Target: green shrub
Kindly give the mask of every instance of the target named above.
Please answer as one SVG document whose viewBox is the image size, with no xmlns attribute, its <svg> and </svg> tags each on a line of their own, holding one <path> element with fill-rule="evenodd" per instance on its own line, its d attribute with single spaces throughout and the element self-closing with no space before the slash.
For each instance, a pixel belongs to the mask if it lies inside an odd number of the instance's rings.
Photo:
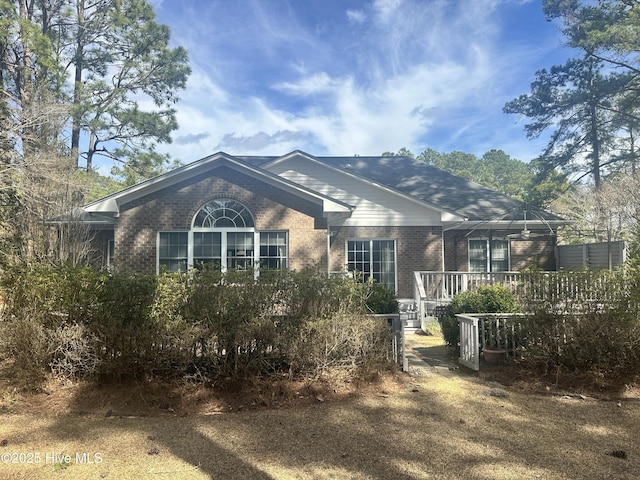
<svg viewBox="0 0 640 480">
<path fill-rule="evenodd" d="M 192 287 L 189 283 L 187 275 L 183 273 L 164 273 L 157 278 L 153 301 L 148 313 L 150 322 L 154 327 L 156 338 L 154 342 L 154 356 L 153 373 L 165 376 L 174 376 L 185 369 L 192 357 L 192 352 L 200 331 L 197 325 L 187 321 L 185 312 Z"/>
<path fill-rule="evenodd" d="M 393 295 L 376 284 L 364 284 L 348 278 L 331 278 L 315 270 L 271 272 L 256 279 L 252 271 L 229 271 L 224 273 L 206 268 L 185 274 L 142 275 L 116 274 L 64 267 L 25 266 L 4 273 L 2 283 L 6 303 L 0 323 L 3 353 L 10 358 L 25 384 L 37 384 L 49 371 L 57 375 L 118 380 L 141 379 L 152 375 L 171 376 L 192 375 L 212 384 L 221 378 L 271 374 L 275 372 L 320 375 L 327 368 L 339 367 L 362 371 L 389 363 L 390 332 L 386 322 L 362 316 L 373 308 L 377 311 L 398 308 Z"/>
<path fill-rule="evenodd" d="M 550 314 L 544 315 L 539 313 L 529 318 L 525 337 L 527 341 L 521 358 L 530 365 L 548 371 L 561 368 L 573 371 L 596 371 L 613 374 L 618 374 L 636 370 L 640 365 L 640 356 L 638 349 L 640 342 L 640 324 L 637 318 L 626 315 L 612 314 L 608 312 L 590 312 L 586 313 L 564 315 Z"/>
<path fill-rule="evenodd" d="M 86 321 L 89 332 L 97 338 L 101 345 L 99 375 L 106 379 L 123 379 L 142 378 L 152 370 L 155 361 L 154 350 L 157 343 L 157 326 L 150 315 L 155 297 L 155 292 L 157 285 L 157 276 L 120 274 L 107 277 L 96 293 L 97 305 L 93 313 Z"/>
<path fill-rule="evenodd" d="M 446 311 L 442 323 L 442 328 L 443 336 L 447 344 L 451 346 L 457 346 L 460 340 L 459 335 L 459 322 L 455 315 L 462 313 L 514 313 L 520 310 L 518 299 L 512 292 L 503 286 L 499 285 L 481 286 L 475 291 L 467 291 L 456 294 L 452 299 L 451 303 L 446 307 Z"/>
<path fill-rule="evenodd" d="M 379 283 L 373 282 L 368 284 L 368 292 L 366 295 L 366 307 L 371 313 L 378 314 L 394 314 L 399 312 L 399 305 L 395 293 L 385 285 Z"/>
<path fill-rule="evenodd" d="M 10 368 L 15 382 L 19 388 L 34 390 L 39 388 L 46 377 L 51 350 L 47 335 L 47 331 L 39 321 L 31 321 L 25 318 L 3 319 L 0 323 L 0 356 L 11 360 Z"/>
<path fill-rule="evenodd" d="M 87 338 L 69 338 L 60 332 L 68 331 L 68 327 L 86 322 L 95 303 L 96 284 L 100 284 L 100 274 L 88 269 L 61 266 L 56 268 L 38 264 L 23 264 L 4 269 L 1 280 L 4 304 L 0 321 L 0 333 L 3 354 L 11 360 L 15 378 L 23 388 L 37 388 L 51 369 L 60 370 L 62 359 L 68 355 L 74 358 L 73 365 L 66 364 L 75 373 L 80 364 L 79 359 L 84 359 L 84 353 L 79 352 L 80 344 L 84 350 Z M 74 352 L 66 351 L 67 348 L 77 350 Z M 87 347 L 86 354 L 91 355 Z"/>
</svg>

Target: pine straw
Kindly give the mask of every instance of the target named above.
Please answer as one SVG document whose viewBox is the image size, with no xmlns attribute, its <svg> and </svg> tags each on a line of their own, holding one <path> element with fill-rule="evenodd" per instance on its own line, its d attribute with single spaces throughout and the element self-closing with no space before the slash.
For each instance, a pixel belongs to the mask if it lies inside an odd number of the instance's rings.
<svg viewBox="0 0 640 480">
<path fill-rule="evenodd" d="M 354 386 L 339 380 L 322 384 L 303 382 L 294 387 L 284 382 L 271 389 L 261 384 L 214 394 L 201 389 L 176 385 L 101 387 L 67 384 L 33 396 L 21 395 L 0 386 L 0 452 L 40 453 L 42 462 L 37 465 L 0 465 L 0 478 L 49 479 L 122 478 L 239 479 L 446 479 L 453 478 L 486 479 L 538 478 L 551 479 L 600 478 L 635 479 L 640 468 L 640 445 L 636 438 L 640 427 L 640 403 L 630 399 L 607 401 L 584 396 L 526 394 L 463 372 L 426 373 L 413 379 L 402 374 Z M 101 464 L 77 464 L 75 453 L 100 454 Z M 70 465 L 43 461 L 50 452 L 71 454 Z"/>
</svg>

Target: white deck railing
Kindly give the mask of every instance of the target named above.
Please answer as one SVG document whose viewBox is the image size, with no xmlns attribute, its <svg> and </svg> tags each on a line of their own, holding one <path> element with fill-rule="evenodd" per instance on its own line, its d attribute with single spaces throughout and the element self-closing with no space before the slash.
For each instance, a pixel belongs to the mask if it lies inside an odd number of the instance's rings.
<svg viewBox="0 0 640 480">
<path fill-rule="evenodd" d="M 508 287 L 516 286 L 521 275 L 519 272 L 455 272 L 415 271 L 414 276 L 414 299 L 421 318 L 432 313 L 435 307 L 448 304 L 454 295 L 466 291 L 475 291 L 480 285 L 495 285 L 499 284 Z"/>
<path fill-rule="evenodd" d="M 610 306 L 625 305 L 630 302 L 629 285 L 614 281 L 610 283 L 610 277 L 614 272 L 571 271 L 567 272 L 502 272 L 498 273 L 480 272 L 414 272 L 414 283 L 415 301 L 421 319 L 429 315 L 437 316 L 437 309 L 446 306 L 457 293 L 468 291 L 474 291 L 484 285 L 503 285 L 527 300 L 530 313 L 538 306 L 543 306 L 546 312 L 556 315 L 580 314 L 606 311 Z M 479 368 L 480 351 L 483 347 L 515 352 L 523 340 L 522 323 L 524 316 L 520 314 L 458 314 L 460 329 L 460 363 L 474 370 Z"/>
<path fill-rule="evenodd" d="M 603 271 L 599 272 L 579 271 L 545 272 L 448 272 L 418 271 L 414 272 L 414 300 L 421 318 L 433 314 L 436 307 L 447 305 L 455 295 L 461 292 L 477 290 L 479 286 L 492 285 L 501 285 L 524 294 L 531 300 L 539 299 L 549 305 L 554 305 L 557 310 L 567 310 L 570 306 L 567 302 L 581 302 L 585 305 L 597 303 L 601 304 L 621 298 L 627 293 L 619 288 L 607 288 L 609 281 L 608 273 L 614 276 L 614 272 Z M 540 283 L 541 275 L 547 279 Z"/>
<path fill-rule="evenodd" d="M 479 318 L 474 316 L 458 315 L 460 336 L 460 355 L 458 361 L 461 364 L 475 371 L 479 370 L 480 359 L 479 330 Z"/>
</svg>

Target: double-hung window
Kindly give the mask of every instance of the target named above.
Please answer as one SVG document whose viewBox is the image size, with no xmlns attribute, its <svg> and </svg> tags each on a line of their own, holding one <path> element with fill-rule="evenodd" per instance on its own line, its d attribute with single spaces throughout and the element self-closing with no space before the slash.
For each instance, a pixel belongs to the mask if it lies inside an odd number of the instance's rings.
<svg viewBox="0 0 640 480">
<path fill-rule="evenodd" d="M 509 242 L 507 238 L 493 238 L 490 240 L 486 238 L 469 239 L 468 249 L 469 255 L 469 271 L 474 272 L 492 272 L 509 271 L 510 265 Z"/>
<path fill-rule="evenodd" d="M 161 232 L 159 237 L 158 252 L 158 258 L 159 266 L 161 270 L 165 269 L 171 272 L 186 271 L 188 260 L 188 232 Z"/>
<path fill-rule="evenodd" d="M 233 269 L 246 269 L 251 267 L 275 269 L 287 268 L 287 233 L 282 231 L 268 232 L 256 232 L 253 216 L 245 206 L 233 199 L 216 199 L 203 206 L 195 215 L 191 230 L 180 232 L 158 232 L 158 270 L 185 271 L 189 268 L 211 265 L 222 270 Z"/>
<path fill-rule="evenodd" d="M 199 232 L 192 232 L 193 252 L 193 265 L 197 267 L 205 265 L 216 265 L 217 268 L 220 268 L 222 264 L 222 237 L 221 232 Z"/>
<path fill-rule="evenodd" d="M 287 236 L 286 232 L 278 231 L 272 232 L 260 232 L 260 249 L 259 253 L 260 259 L 260 268 L 265 268 L 270 270 L 287 268 L 288 253 L 287 248 Z"/>
<path fill-rule="evenodd" d="M 362 275 L 362 280 L 366 282 L 369 278 L 373 278 L 377 282 L 385 285 L 394 292 L 397 290 L 396 279 L 397 275 L 396 268 L 396 251 L 395 240 L 386 240 L 368 239 L 366 240 L 351 240 L 347 241 L 347 267 L 349 271 L 354 271 Z"/>
</svg>

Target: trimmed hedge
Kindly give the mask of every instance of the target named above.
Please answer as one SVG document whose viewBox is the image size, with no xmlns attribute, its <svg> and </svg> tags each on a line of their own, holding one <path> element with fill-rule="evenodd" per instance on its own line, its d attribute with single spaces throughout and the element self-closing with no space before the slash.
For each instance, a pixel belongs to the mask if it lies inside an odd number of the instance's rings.
<svg viewBox="0 0 640 480">
<path fill-rule="evenodd" d="M 36 386 L 50 370 L 60 375 L 116 380 L 141 379 L 152 375 L 165 377 L 186 376 L 214 385 L 219 379 L 286 372 L 292 375 L 321 375 L 327 368 L 344 367 L 361 372 L 390 366 L 391 333 L 386 323 L 365 317 L 373 305 L 389 310 L 396 301 L 374 284 L 363 284 L 348 278 L 330 278 L 313 270 L 271 272 L 256 279 L 252 271 L 231 271 L 223 273 L 208 268 L 187 274 L 165 274 L 158 276 L 123 274 L 112 275 L 86 268 L 54 267 L 26 265 L 6 270 L 2 277 L 5 304 L 0 323 L 0 353 L 11 359 L 17 376 L 24 386 Z"/>
</svg>

